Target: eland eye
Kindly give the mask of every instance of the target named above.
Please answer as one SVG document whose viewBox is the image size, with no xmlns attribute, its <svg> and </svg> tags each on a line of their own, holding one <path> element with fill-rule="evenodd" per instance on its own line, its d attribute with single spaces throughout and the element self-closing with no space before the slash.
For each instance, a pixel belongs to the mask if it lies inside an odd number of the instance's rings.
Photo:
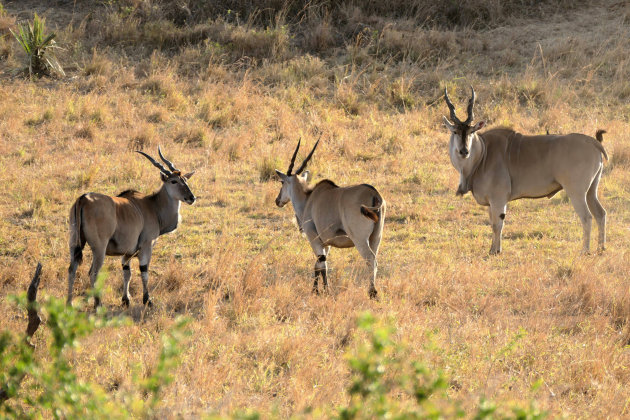
<svg viewBox="0 0 630 420">
<path fill-rule="evenodd" d="M 176 180 L 172 180 L 171 182 L 170 180 L 171 184 L 175 184 L 178 182 Z"/>
</svg>

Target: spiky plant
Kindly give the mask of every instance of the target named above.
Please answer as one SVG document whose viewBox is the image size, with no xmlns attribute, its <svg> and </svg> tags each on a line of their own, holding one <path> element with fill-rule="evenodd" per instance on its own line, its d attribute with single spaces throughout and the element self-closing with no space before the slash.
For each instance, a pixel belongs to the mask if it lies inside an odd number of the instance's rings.
<svg viewBox="0 0 630 420">
<path fill-rule="evenodd" d="M 41 18 L 35 12 L 32 24 L 26 23 L 18 25 L 17 33 L 10 30 L 18 42 L 22 46 L 28 57 L 28 68 L 30 77 L 34 75 L 39 76 L 46 74 L 56 73 L 61 76 L 65 76 L 63 69 L 54 54 L 53 49 L 58 48 L 54 39 L 56 36 L 55 32 L 45 36 L 45 19 Z"/>
</svg>

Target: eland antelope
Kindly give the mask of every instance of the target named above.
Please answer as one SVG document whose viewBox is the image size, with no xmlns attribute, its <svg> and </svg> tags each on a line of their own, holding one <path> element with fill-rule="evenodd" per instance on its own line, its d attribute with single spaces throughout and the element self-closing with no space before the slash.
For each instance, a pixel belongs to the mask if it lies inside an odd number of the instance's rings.
<svg viewBox="0 0 630 420">
<path fill-rule="evenodd" d="M 114 197 L 96 193 L 86 193 L 79 197 L 70 210 L 70 264 L 68 270 L 68 290 L 67 303 L 71 304 L 77 267 L 82 262 L 82 251 L 86 243 L 90 245 L 93 255 L 93 259 L 90 271 L 91 286 L 93 287 L 106 255 L 122 257 L 123 281 L 122 304 L 129 306 L 129 282 L 131 275 L 129 263 L 132 257 L 137 256 L 139 261 L 143 290 L 143 304 L 151 305 L 148 289 L 148 270 L 154 242 L 160 235 L 174 231 L 178 226 L 180 201 L 190 204 L 194 203 L 196 199 L 186 182 L 195 172 L 183 174 L 169 161 L 164 157 L 158 147 L 159 156 L 169 169 L 164 166 L 142 151 L 138 151 L 160 170 L 162 188 L 150 195 L 146 195 L 133 190 L 127 190 Z M 100 304 L 100 299 L 95 297 L 95 308 Z"/>
<path fill-rule="evenodd" d="M 475 93 L 471 86 L 471 97 L 468 103 L 467 119 L 463 122 L 458 119 L 446 89 L 444 93 L 446 103 L 450 111 L 450 121 L 444 116 L 444 125 L 451 132 L 449 150 L 451 162 L 460 174 L 460 180 L 456 195 L 463 195 L 470 191 L 479 204 L 488 206 L 493 233 L 493 237 L 490 254 L 501 253 L 501 235 L 508 202 L 522 198 L 550 198 L 561 190 L 565 190 L 583 226 L 583 252 L 589 252 L 592 215 L 597 220 L 599 234 L 599 249 L 604 250 L 605 243 L 606 212 L 597 198 L 597 191 L 603 168 L 602 154 L 608 160 L 606 152 L 602 145 L 604 130 L 598 130 L 595 138 L 583 134 L 551 135 L 523 135 L 509 128 L 501 127 L 478 133 L 485 124 L 484 120 L 473 124 L 473 112 Z"/>
<path fill-rule="evenodd" d="M 300 231 L 305 233 L 317 258 L 315 262 L 313 292 L 318 293 L 318 277 L 321 275 L 324 291 L 327 287 L 327 258 L 330 247 L 343 248 L 355 247 L 367 263 L 370 271 L 369 295 L 372 299 L 378 295 L 374 284 L 377 270 L 376 258 L 381 239 L 386 209 L 385 201 L 374 187 L 367 184 L 345 187 L 340 187 L 330 180 L 323 180 L 312 187 L 308 186 L 310 175 L 308 171 L 304 171 L 318 144 L 319 140 L 294 174 L 293 167 L 300 145 L 299 140 L 286 174 L 276 169 L 282 187 L 276 199 L 277 207 L 283 207 L 291 200 Z"/>
</svg>

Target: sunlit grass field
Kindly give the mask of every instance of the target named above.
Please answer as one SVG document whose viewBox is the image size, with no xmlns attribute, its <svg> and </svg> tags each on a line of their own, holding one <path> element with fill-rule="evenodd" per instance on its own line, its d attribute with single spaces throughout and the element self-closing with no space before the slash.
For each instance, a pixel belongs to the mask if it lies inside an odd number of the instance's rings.
<svg viewBox="0 0 630 420">
<path fill-rule="evenodd" d="M 410 347 L 414 356 L 449 377 L 448 396 L 470 410 L 483 396 L 501 404 L 527 404 L 533 400 L 552 415 L 585 418 L 620 418 L 630 416 L 630 233 L 630 42 L 628 5 L 602 1 L 531 16 L 509 15 L 488 25 L 424 26 L 410 19 L 364 15 L 348 6 L 344 22 L 363 21 L 377 34 L 348 36 L 327 16 L 309 17 L 310 30 L 295 34 L 292 24 L 274 20 L 264 25 L 228 17 L 180 27 L 141 12 L 141 3 L 127 2 L 138 13 L 83 2 L 57 7 L 4 1 L 6 11 L 0 20 L 0 165 L 3 174 L 0 204 L 0 321 L 5 329 L 22 331 L 26 315 L 4 298 L 25 291 L 38 260 L 44 265 L 41 294 L 65 298 L 68 261 L 68 212 L 75 199 L 87 191 L 115 194 L 130 188 L 149 193 L 160 188 L 159 172 L 134 150 L 156 155 L 158 145 L 182 171 L 198 171 L 189 183 L 198 200 L 193 206 L 182 205 L 179 229 L 158 239 L 149 270 L 153 309 L 143 309 L 138 263 L 132 262 L 131 308 L 121 307 L 122 277 L 119 258 L 108 257 L 102 300 L 109 314 L 126 314 L 134 320 L 130 326 L 107 329 L 82 341 L 72 357 L 82 379 L 94 381 L 113 394 L 130 385 L 132 371 L 151 372 L 161 336 L 179 314 L 191 317 L 192 334 L 161 404 L 159 417 L 190 417 L 252 408 L 263 415 L 284 418 L 318 407 L 323 418 L 347 400 L 348 370 L 345 357 L 356 345 L 356 317 L 365 310 L 392 322 L 397 330 L 396 339 Z M 476 119 L 484 119 L 489 127 L 507 124 L 524 133 L 584 133 L 592 136 L 601 127 L 609 156 L 598 194 L 608 214 L 608 247 L 602 254 L 581 255 L 581 225 L 563 191 L 551 199 L 516 201 L 508 206 L 502 255 L 489 257 L 491 233 L 487 211 L 470 196 L 455 197 L 459 177 L 449 162 L 443 87 L 448 87 L 459 113 L 464 113 L 470 85 L 477 91 Z M 376 285 L 380 300 L 369 300 L 363 260 L 354 248 L 330 251 L 329 294 L 311 294 L 314 254 L 294 222 L 292 207 L 277 208 L 274 201 L 280 187 L 272 169 L 286 170 L 298 139 L 302 137 L 302 159 L 321 133 L 323 138 L 309 166 L 315 181 L 328 178 L 340 185 L 370 183 L 379 189 L 388 206 Z M 47 19 L 47 26 L 58 33 L 59 56 L 68 77 L 30 80 L 18 72 L 25 58 L 8 30 L 35 10 Z M 85 299 L 91 255 L 88 250 L 74 287 L 77 302 Z M 51 337 L 41 333 L 33 337 L 40 353 Z"/>
</svg>

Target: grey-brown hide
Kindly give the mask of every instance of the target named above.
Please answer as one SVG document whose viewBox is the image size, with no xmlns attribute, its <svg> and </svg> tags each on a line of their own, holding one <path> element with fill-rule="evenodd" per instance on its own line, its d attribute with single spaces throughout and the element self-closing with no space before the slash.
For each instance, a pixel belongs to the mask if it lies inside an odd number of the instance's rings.
<svg viewBox="0 0 630 420">
<path fill-rule="evenodd" d="M 308 187 L 309 171 L 303 172 L 318 144 L 319 139 L 296 173 L 292 173 L 293 165 L 300 145 L 299 141 L 293 156 L 287 173 L 276 170 L 282 186 L 275 203 L 281 208 L 291 200 L 300 229 L 306 236 L 317 258 L 315 265 L 313 291 L 318 293 L 318 277 L 322 276 L 323 288 L 327 288 L 327 257 L 331 247 L 342 248 L 356 247 L 366 262 L 370 271 L 369 280 L 369 296 L 373 298 L 377 296 L 375 281 L 377 269 L 377 256 L 383 229 L 386 205 L 384 200 L 375 188 L 367 184 L 344 187 L 340 187 L 329 180 L 321 181 L 312 188 Z"/>
<path fill-rule="evenodd" d="M 82 262 L 82 251 L 86 243 L 92 248 L 93 259 L 90 271 L 90 280 L 93 287 L 106 255 L 122 257 L 123 275 L 123 292 L 122 301 L 124 305 L 129 306 L 129 282 L 131 274 L 129 260 L 134 257 L 138 257 L 143 285 L 143 304 L 151 304 L 148 291 L 148 266 L 150 262 L 153 244 L 160 235 L 171 232 L 176 229 L 179 221 L 179 209 L 181 201 L 192 205 L 196 199 L 186 182 L 195 172 L 183 174 L 169 161 L 164 157 L 158 147 L 159 156 L 170 169 L 166 168 L 144 152 L 138 151 L 160 170 L 162 186 L 157 192 L 147 195 L 131 190 L 125 191 L 115 197 L 97 193 L 87 193 L 78 198 L 70 210 L 70 265 L 68 271 L 68 292 L 67 303 L 71 304 L 77 267 Z M 101 302 L 96 296 L 95 307 Z"/>
<path fill-rule="evenodd" d="M 474 89 L 468 107 L 468 118 L 464 123 L 457 119 L 454 108 L 445 89 L 445 99 L 450 111 L 451 121 L 444 117 L 445 124 L 451 134 L 449 148 L 451 162 L 460 174 L 460 182 L 456 194 L 461 195 L 471 191 L 478 204 L 488 206 L 493 232 L 493 237 L 490 253 L 495 254 L 501 252 L 501 235 L 508 202 L 516 199 L 551 197 L 560 190 L 565 190 L 583 226 L 583 252 L 589 252 L 592 217 L 596 219 L 599 232 L 599 248 L 603 250 L 605 246 L 606 212 L 597 198 L 597 190 L 603 168 L 603 157 L 608 157 L 602 143 L 604 130 L 598 130 L 595 138 L 582 134 L 526 136 L 507 128 L 495 128 L 480 134 L 476 132 L 484 125 L 483 121 L 473 124 Z"/>
</svg>

